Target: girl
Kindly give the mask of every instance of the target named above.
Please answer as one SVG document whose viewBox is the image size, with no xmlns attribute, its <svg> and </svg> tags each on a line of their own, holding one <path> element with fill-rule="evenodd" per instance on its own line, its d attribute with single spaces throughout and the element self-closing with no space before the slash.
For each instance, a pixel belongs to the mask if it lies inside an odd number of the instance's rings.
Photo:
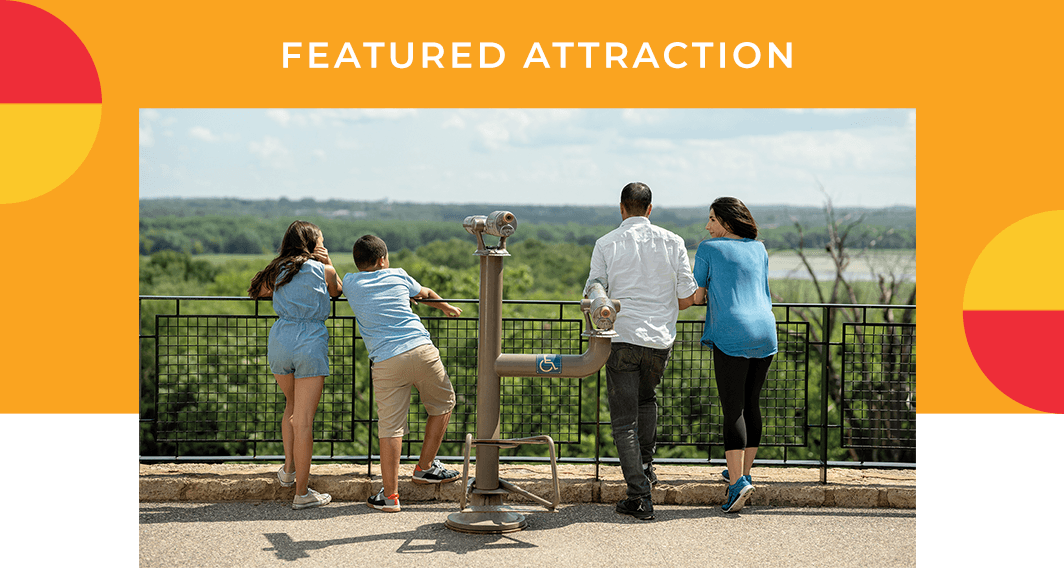
<svg viewBox="0 0 1064 568">
<path fill-rule="evenodd" d="M 328 373 L 328 332 L 324 322 L 330 312 L 330 297 L 338 297 L 343 290 L 324 244 L 320 228 L 308 222 L 295 220 L 286 230 L 278 256 L 252 279 L 248 292 L 252 298 L 271 298 L 279 320 L 270 329 L 268 348 L 269 366 L 286 399 L 281 426 L 285 463 L 276 473 L 283 487 L 297 486 L 292 508 L 301 509 L 324 505 L 332 501 L 329 494 L 319 493 L 308 487 L 313 438 L 313 419 L 323 390 L 324 378 Z"/>
<path fill-rule="evenodd" d="M 758 399 L 777 347 L 776 329 L 768 283 L 768 254 L 762 242 L 755 240 L 758 234 L 757 225 L 746 206 L 738 198 L 722 197 L 713 202 L 706 228 L 712 238 L 702 242 L 697 249 L 693 271 L 698 288 L 695 294 L 695 303 L 707 302 L 707 310 L 702 344 L 713 349 L 714 372 L 723 411 L 725 455 L 728 468 L 722 474 L 730 484 L 723 509 L 727 512 L 739 511 L 754 488 L 749 473 L 760 442 L 762 423 Z"/>
</svg>

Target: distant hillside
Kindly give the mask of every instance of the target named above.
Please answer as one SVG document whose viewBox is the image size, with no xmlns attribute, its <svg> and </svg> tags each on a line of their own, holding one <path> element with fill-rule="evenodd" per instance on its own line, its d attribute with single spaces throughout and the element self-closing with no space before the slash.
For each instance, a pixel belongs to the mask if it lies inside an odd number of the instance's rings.
<svg viewBox="0 0 1064 568">
<path fill-rule="evenodd" d="M 196 254 L 255 254 L 275 252 L 286 227 L 294 219 L 304 219 L 318 224 L 331 246 L 345 248 L 363 234 L 374 234 L 384 239 L 392 250 L 413 250 L 435 241 L 469 240 L 460 223 L 466 216 L 508 209 L 518 217 L 518 232 L 507 241 L 514 244 L 526 240 L 587 246 L 619 224 L 620 216 L 617 207 L 539 206 L 492 204 L 428 204 L 352 201 L 200 199 L 154 199 L 141 201 L 139 250 L 142 255 L 168 250 Z M 824 211 L 813 207 L 763 206 L 752 209 L 760 228 L 759 237 L 770 250 L 796 248 L 801 241 L 807 249 L 820 250 L 828 241 Z M 840 218 L 849 215 L 862 221 L 849 234 L 845 245 L 852 248 L 916 249 L 915 208 L 864 209 L 845 208 L 836 212 Z M 704 228 L 709 211 L 698 208 L 654 208 L 652 221 L 680 235 L 691 249 L 708 236 Z M 794 221 L 801 223 L 804 236 L 800 239 Z"/>
<path fill-rule="evenodd" d="M 520 205 L 495 203 L 447 204 L 391 202 L 386 200 L 372 201 L 314 200 L 310 198 L 294 201 L 283 198 L 276 200 L 247 200 L 227 198 L 209 199 L 191 199 L 162 198 L 140 200 L 140 215 L 142 219 L 162 217 L 239 216 L 292 219 L 302 216 L 341 220 L 460 222 L 468 215 L 486 214 L 498 210 L 508 210 L 515 214 L 519 223 L 560 225 L 609 226 L 620 222 L 618 206 L 576 206 Z M 778 205 L 752 207 L 752 212 L 763 229 L 792 226 L 796 220 L 807 228 L 825 226 L 823 208 Z M 837 216 L 864 216 L 864 225 L 893 228 L 898 231 L 915 231 L 916 217 L 915 207 L 891 207 L 878 209 L 860 208 L 836 208 Z M 675 208 L 655 207 L 651 216 L 656 224 L 684 227 L 706 222 L 709 207 Z"/>
</svg>

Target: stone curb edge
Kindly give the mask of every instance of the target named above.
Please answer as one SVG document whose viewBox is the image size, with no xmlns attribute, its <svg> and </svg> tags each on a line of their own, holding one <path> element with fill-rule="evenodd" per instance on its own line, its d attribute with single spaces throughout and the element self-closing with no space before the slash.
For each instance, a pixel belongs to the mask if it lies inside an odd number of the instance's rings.
<svg viewBox="0 0 1064 568">
<path fill-rule="evenodd" d="M 282 487 L 271 471 L 233 474 L 192 473 L 174 475 L 142 473 L 139 482 L 140 502 L 290 501 L 294 497 L 295 489 Z M 916 505 L 916 485 L 832 484 L 803 481 L 755 481 L 756 489 L 749 503 L 753 505 L 774 506 L 914 509 Z M 722 505 L 725 495 L 725 482 L 683 481 L 672 483 L 664 479 L 653 489 L 652 498 L 655 504 L 694 505 Z M 365 501 L 380 488 L 379 476 L 371 478 L 364 474 L 329 474 L 313 473 L 310 485 L 317 491 L 331 494 L 335 501 Z M 615 503 L 626 496 L 624 481 L 584 479 L 560 479 L 560 503 Z M 462 492 L 461 482 L 436 485 L 419 485 L 401 478 L 399 491 L 403 502 L 421 502 L 440 501 L 458 504 Z M 550 501 L 554 497 L 549 477 L 538 477 L 510 480 L 521 488 Z M 532 502 L 516 493 L 507 498 L 507 503 L 528 504 Z"/>
</svg>

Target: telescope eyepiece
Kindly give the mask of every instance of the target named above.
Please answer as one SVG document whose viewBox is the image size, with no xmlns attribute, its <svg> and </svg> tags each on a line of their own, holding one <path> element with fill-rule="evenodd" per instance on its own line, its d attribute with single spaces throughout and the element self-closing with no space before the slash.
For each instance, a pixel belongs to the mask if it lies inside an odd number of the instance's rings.
<svg viewBox="0 0 1064 568">
<path fill-rule="evenodd" d="M 513 235 L 516 231 L 517 219 L 510 211 L 495 211 L 488 215 L 485 220 L 485 233 L 499 237 L 508 237 Z"/>
</svg>

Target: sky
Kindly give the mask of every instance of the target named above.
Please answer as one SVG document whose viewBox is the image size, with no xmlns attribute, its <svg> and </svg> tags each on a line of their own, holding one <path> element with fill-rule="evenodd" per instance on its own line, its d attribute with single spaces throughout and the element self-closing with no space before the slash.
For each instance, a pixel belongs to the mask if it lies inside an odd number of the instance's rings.
<svg viewBox="0 0 1064 568">
<path fill-rule="evenodd" d="M 616 205 L 620 189 L 630 181 L 642 181 L 652 187 L 654 205 L 673 207 L 704 207 L 720 196 L 735 196 L 752 205 L 777 204 L 819 206 L 830 196 L 835 206 L 877 207 L 916 205 L 916 114 L 914 109 L 141 109 L 139 119 L 140 197 L 231 197 L 249 199 L 302 198 L 435 203 L 499 203 L 561 205 Z"/>
</svg>

